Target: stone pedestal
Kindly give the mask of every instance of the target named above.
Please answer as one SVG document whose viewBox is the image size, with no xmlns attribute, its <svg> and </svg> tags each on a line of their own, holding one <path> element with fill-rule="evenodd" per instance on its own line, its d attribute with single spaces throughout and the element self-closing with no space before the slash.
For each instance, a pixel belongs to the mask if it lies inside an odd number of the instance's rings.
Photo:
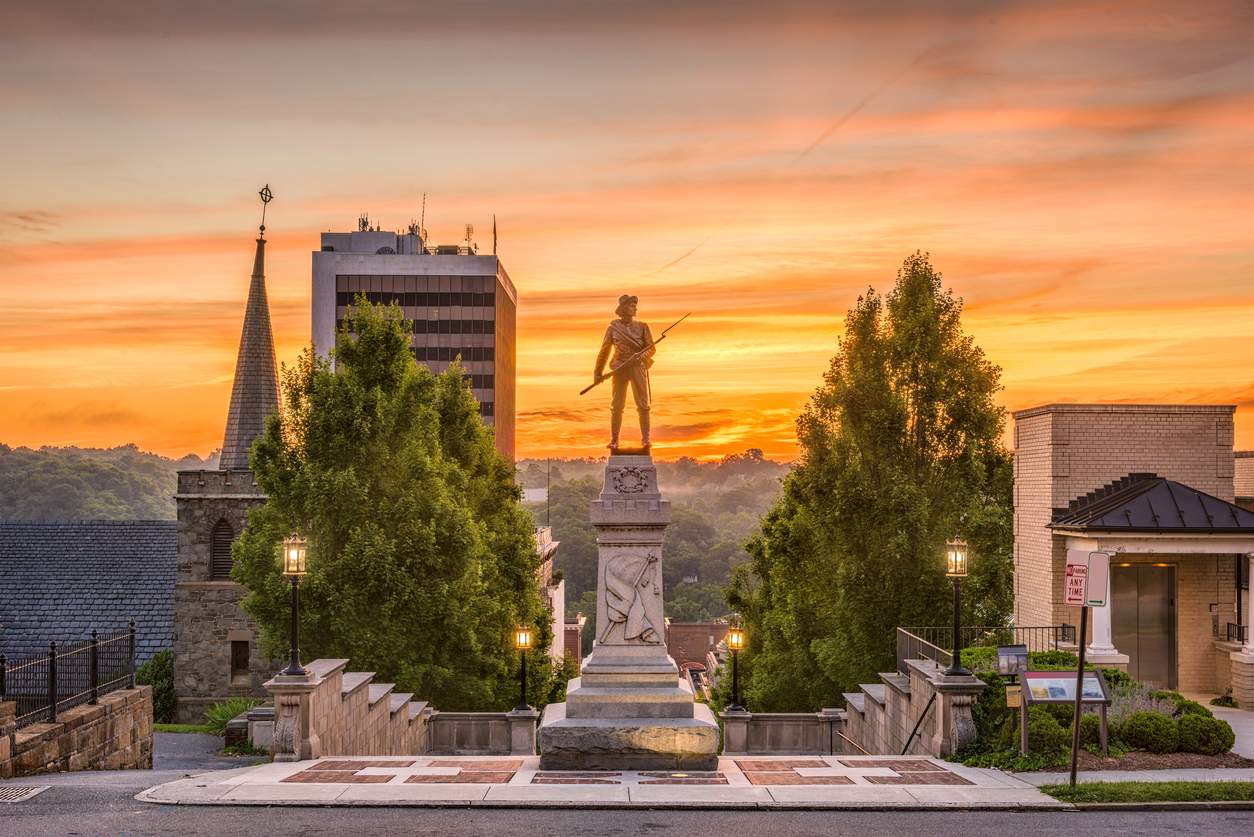
<svg viewBox="0 0 1254 837">
<path fill-rule="evenodd" d="M 542 769 L 716 770 L 719 728 L 709 708 L 694 702 L 691 686 L 679 676 L 678 667 L 666 652 L 661 567 L 663 534 L 671 519 L 670 502 L 662 500 L 650 455 L 610 456 L 601 497 L 591 504 L 591 521 L 599 536 L 597 639 L 580 677 L 569 682 L 566 703 L 547 706 L 538 732 Z"/>
</svg>

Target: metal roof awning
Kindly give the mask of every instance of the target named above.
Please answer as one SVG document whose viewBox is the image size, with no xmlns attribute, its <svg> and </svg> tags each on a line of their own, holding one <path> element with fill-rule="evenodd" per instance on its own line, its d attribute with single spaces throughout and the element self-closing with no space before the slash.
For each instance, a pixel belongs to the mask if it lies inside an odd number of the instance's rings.
<svg viewBox="0 0 1254 837">
<path fill-rule="evenodd" d="M 1254 513 L 1235 505 L 1177 482 L 1151 474 L 1132 474 L 1111 485 L 1073 501 L 1067 509 L 1058 509 L 1048 527 L 1061 533 L 1107 532 L 1254 535 Z"/>
</svg>

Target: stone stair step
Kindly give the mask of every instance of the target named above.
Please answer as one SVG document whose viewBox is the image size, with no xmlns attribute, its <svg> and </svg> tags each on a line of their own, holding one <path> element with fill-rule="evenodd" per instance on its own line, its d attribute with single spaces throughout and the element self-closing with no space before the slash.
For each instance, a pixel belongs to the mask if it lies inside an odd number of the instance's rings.
<svg viewBox="0 0 1254 837">
<path fill-rule="evenodd" d="M 342 676 L 342 682 L 341 695 L 345 696 L 351 693 L 364 684 L 371 682 L 376 672 L 345 672 Z"/>
<path fill-rule="evenodd" d="M 394 688 L 395 684 L 388 683 L 386 684 L 371 684 L 369 687 L 369 693 L 368 702 L 369 706 L 373 708 L 376 704 L 390 694 Z"/>
<path fill-rule="evenodd" d="M 415 719 L 423 714 L 429 703 L 425 701 L 411 701 L 408 706 L 409 718 L 411 722 Z"/>
<path fill-rule="evenodd" d="M 885 693 L 886 687 L 882 684 L 860 684 L 859 687 L 865 694 L 882 707 L 884 706 L 886 698 Z"/>
<path fill-rule="evenodd" d="M 862 693 L 844 693 L 843 696 L 846 701 L 848 706 L 853 708 L 860 713 L 865 713 L 865 700 L 866 696 Z"/>
<path fill-rule="evenodd" d="M 405 707 L 413 696 L 413 693 L 393 693 L 390 699 L 390 711 L 393 715 Z"/>
</svg>

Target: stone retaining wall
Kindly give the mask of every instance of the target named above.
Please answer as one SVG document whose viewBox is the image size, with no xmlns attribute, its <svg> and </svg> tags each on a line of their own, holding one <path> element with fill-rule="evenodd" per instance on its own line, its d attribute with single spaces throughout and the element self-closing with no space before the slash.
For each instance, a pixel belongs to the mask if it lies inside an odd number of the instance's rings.
<svg viewBox="0 0 1254 837">
<path fill-rule="evenodd" d="M 153 758 L 153 710 L 151 686 L 146 686 L 116 691 L 101 697 L 97 705 L 82 705 L 59 713 L 57 722 L 33 724 L 19 730 L 16 725 L 16 702 L 0 702 L 0 780 L 38 774 L 93 769 L 151 769 Z"/>
<path fill-rule="evenodd" d="M 926 660 L 907 660 L 909 677 L 894 673 L 880 675 L 882 684 L 862 684 L 860 693 L 847 694 L 847 735 L 856 745 L 872 755 L 895 755 L 912 754 L 943 758 L 975 741 L 975 730 L 970 708 L 986 685 L 974 676 L 946 676 L 936 663 Z M 917 723 L 918 735 L 910 738 Z"/>
</svg>

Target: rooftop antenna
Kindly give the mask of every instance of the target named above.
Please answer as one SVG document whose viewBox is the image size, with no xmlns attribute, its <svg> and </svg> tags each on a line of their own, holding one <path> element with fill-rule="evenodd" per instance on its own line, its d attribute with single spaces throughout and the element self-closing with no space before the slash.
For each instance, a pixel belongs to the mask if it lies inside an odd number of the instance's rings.
<svg viewBox="0 0 1254 837">
<path fill-rule="evenodd" d="M 423 194 L 422 208 L 419 225 L 420 229 L 424 230 L 424 234 L 425 232 L 425 190 Z"/>
<path fill-rule="evenodd" d="M 495 214 L 493 216 L 493 256 L 497 255 L 497 228 Z"/>
<path fill-rule="evenodd" d="M 265 227 L 264 222 L 266 206 L 270 200 L 272 200 L 272 193 L 267 184 L 258 194 L 261 198 L 263 202 L 263 213 L 260 228 L 261 237 L 264 238 Z"/>
<path fill-rule="evenodd" d="M 466 224 L 466 236 L 468 251 L 471 246 L 471 241 L 473 233 L 473 224 Z"/>
<path fill-rule="evenodd" d="M 369 230 L 369 224 L 368 213 L 364 213 L 359 216 L 359 231 L 364 232 Z"/>
</svg>

